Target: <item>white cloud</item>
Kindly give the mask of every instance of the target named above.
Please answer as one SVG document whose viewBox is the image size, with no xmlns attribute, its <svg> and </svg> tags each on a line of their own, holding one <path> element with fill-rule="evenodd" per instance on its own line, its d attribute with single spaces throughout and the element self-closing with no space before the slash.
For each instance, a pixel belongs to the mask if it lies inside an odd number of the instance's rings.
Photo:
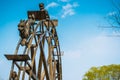
<svg viewBox="0 0 120 80">
<path fill-rule="evenodd" d="M 110 12 L 106 15 L 109 16 L 113 16 L 117 13 L 114 11 L 112 12 Z"/>
<path fill-rule="evenodd" d="M 66 4 L 65 6 L 62 6 L 62 9 L 63 13 L 61 17 L 64 18 L 68 15 L 69 16 L 71 16 L 75 14 L 75 10 L 74 9 L 79 6 L 78 3 L 68 4 L 70 3 Z"/>
<path fill-rule="evenodd" d="M 64 12 L 62 16 L 62 18 L 64 18 L 68 15 L 74 15 L 76 13 L 72 10 L 74 9 L 70 9 L 65 11 Z"/>
<path fill-rule="evenodd" d="M 72 5 L 70 4 L 65 5 L 67 6 L 63 6 L 63 9 L 66 10 L 73 8 L 72 7 Z"/>
<path fill-rule="evenodd" d="M 46 6 L 46 9 L 48 9 L 52 7 L 57 7 L 59 5 L 55 2 L 52 2 Z"/>
</svg>

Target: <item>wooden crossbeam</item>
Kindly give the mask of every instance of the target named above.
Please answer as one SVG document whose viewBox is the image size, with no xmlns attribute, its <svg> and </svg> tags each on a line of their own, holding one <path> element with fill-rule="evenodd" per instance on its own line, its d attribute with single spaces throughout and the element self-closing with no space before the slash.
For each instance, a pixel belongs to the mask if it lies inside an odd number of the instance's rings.
<svg viewBox="0 0 120 80">
<path fill-rule="evenodd" d="M 25 61 L 30 60 L 30 57 L 27 55 L 22 55 L 24 54 L 20 55 L 22 54 L 17 55 L 9 54 L 5 54 L 5 56 L 8 60 L 21 61 Z"/>
</svg>

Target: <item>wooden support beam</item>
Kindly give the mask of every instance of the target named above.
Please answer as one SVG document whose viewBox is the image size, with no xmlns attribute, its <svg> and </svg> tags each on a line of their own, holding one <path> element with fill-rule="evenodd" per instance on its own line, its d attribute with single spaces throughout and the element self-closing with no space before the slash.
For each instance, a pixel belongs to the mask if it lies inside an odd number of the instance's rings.
<svg viewBox="0 0 120 80">
<path fill-rule="evenodd" d="M 23 71 L 22 80 L 25 80 L 25 76 L 26 68 L 26 62 L 25 60 L 24 65 Z"/>
<path fill-rule="evenodd" d="M 34 58 L 33 71 L 36 75 L 36 68 L 35 57 L 34 59 L 35 56 L 34 57 L 35 52 L 35 51 L 34 47 L 31 47 L 31 58 L 33 61 L 33 57 Z"/>
<path fill-rule="evenodd" d="M 51 39 L 52 38 L 48 37 L 48 56 L 49 54 L 48 58 L 49 64 L 49 68 L 50 74 L 49 72 L 50 76 L 50 79 L 53 80 L 53 70 L 52 57 L 52 50 L 51 43 Z"/>
<path fill-rule="evenodd" d="M 47 80 L 50 80 L 49 74 L 47 66 L 47 64 L 44 52 L 43 47 L 41 42 L 40 42 L 41 54 L 43 59 L 43 63 L 45 71 L 46 77 Z"/>
<path fill-rule="evenodd" d="M 41 75 L 42 71 L 41 73 L 42 69 L 42 54 L 40 54 L 38 67 L 38 74 L 37 72 L 38 80 L 40 80 L 41 79 Z M 41 52 L 40 51 L 40 53 L 41 53 Z"/>
</svg>

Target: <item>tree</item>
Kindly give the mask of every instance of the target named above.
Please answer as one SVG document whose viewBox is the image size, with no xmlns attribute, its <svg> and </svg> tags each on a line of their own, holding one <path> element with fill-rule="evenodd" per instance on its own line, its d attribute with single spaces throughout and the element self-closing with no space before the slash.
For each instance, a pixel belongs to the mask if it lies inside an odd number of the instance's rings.
<svg viewBox="0 0 120 80">
<path fill-rule="evenodd" d="M 109 24 L 110 23 L 112 27 L 119 28 L 120 28 L 120 0 L 111 0 L 111 2 L 113 6 L 113 11 L 110 12 L 107 17 L 108 19 Z"/>
<path fill-rule="evenodd" d="M 82 80 L 120 80 L 120 63 L 119 65 L 113 64 L 112 65 L 102 66 L 98 67 L 94 67 L 90 68 L 88 72 L 86 72 Z"/>
<path fill-rule="evenodd" d="M 101 26 L 101 28 L 107 28 L 111 29 L 109 28 L 113 29 L 114 35 L 113 34 L 112 32 L 112 36 L 113 36 L 119 37 L 120 35 L 120 0 L 109 0 L 109 2 L 110 2 L 112 6 L 111 5 L 111 10 L 110 10 L 108 14 L 107 12 L 107 16 L 106 14 L 105 18 L 108 22 L 109 25 L 108 26 L 104 25 L 106 26 Z"/>
</svg>

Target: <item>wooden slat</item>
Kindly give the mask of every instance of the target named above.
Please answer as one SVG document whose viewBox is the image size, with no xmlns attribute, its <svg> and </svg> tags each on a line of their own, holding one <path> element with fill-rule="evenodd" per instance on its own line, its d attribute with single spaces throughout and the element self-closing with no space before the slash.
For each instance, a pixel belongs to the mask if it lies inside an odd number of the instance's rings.
<svg viewBox="0 0 120 80">
<path fill-rule="evenodd" d="M 44 11 L 28 11 L 27 15 L 28 13 L 28 19 L 30 19 L 30 16 L 33 15 L 34 15 L 35 19 L 35 20 L 39 21 L 40 20 L 46 19 L 46 12 Z"/>
<path fill-rule="evenodd" d="M 55 19 L 50 21 L 46 21 L 44 22 L 45 26 L 47 26 L 47 27 L 49 26 L 50 28 L 51 26 L 58 26 L 58 20 Z M 51 23 L 51 22 L 53 22 Z M 53 23 L 53 24 L 52 24 Z"/>
<path fill-rule="evenodd" d="M 9 55 L 5 54 L 5 57 L 9 60 L 19 61 L 23 61 L 30 60 L 30 57 L 27 55 L 10 55 L 12 54 Z"/>
</svg>

